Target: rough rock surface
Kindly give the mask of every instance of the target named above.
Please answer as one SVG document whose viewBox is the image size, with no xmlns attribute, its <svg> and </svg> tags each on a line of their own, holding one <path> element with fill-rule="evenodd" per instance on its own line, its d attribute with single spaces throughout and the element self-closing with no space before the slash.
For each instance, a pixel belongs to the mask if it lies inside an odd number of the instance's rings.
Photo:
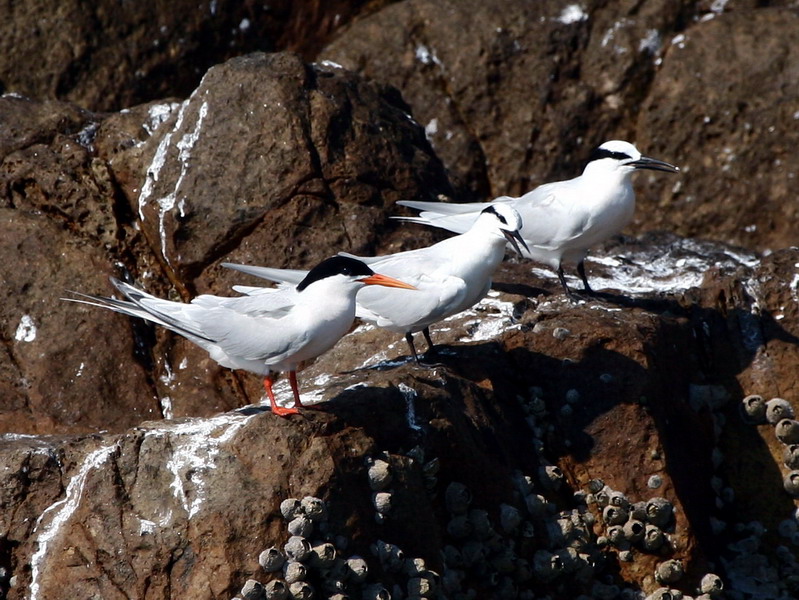
<svg viewBox="0 0 799 600">
<path fill-rule="evenodd" d="M 542 183 L 577 176 L 593 147 L 608 139 L 630 139 L 646 154 L 678 164 L 684 171 L 680 179 L 664 182 L 660 175 L 640 176 L 643 192 L 633 230 L 640 232 L 662 227 L 686 236 L 708 237 L 756 249 L 779 248 L 796 242 L 791 226 L 797 209 L 792 195 L 799 166 L 793 152 L 799 97 L 795 78 L 797 15 L 791 7 L 753 10 L 749 2 L 711 3 L 703 2 L 581 3 L 459 0 L 408 0 L 351 23 L 319 56 L 398 87 L 450 172 L 460 201 L 523 193 Z"/>
<path fill-rule="evenodd" d="M 3 237 L 4 255 L 20 257 L 4 263 L 3 339 L 7 340 L 4 384 L 11 392 L 1 420 L 21 433 L 120 430 L 157 416 L 209 415 L 257 400 L 261 390 L 248 384 L 250 401 L 239 383 L 193 345 L 120 316 L 56 301 L 68 292 L 109 293 L 108 276 L 133 277 L 154 292 L 187 298 L 199 291 L 229 290 L 236 277 L 215 264 L 223 259 L 243 263 L 309 266 L 341 249 L 364 254 L 431 241 L 433 232 L 420 230 L 414 238 L 396 239 L 397 223 L 388 221 L 388 206 L 401 197 L 428 197 L 450 190 L 443 169 L 396 93 L 337 69 L 306 66 L 293 54 L 255 54 L 214 67 L 186 103 L 154 103 L 108 117 L 75 109 L 67 104 L 41 103 L 8 96 L 0 99 L 4 119 L 13 125 L 1 135 L 0 183 L 8 235 Z M 82 349 L 60 359 L 66 349 Z"/>
<path fill-rule="evenodd" d="M 329 517 L 315 523 L 312 541 L 334 542 L 339 558 L 362 555 L 370 567 L 364 583 L 316 555 L 307 561 L 308 581 L 322 598 L 344 591 L 357 599 L 385 587 L 396 598 L 639 598 L 671 588 L 693 598 L 711 589 L 718 573 L 728 598 L 788 599 L 799 595 L 799 438 L 789 423 L 769 423 L 754 410 L 779 397 L 799 411 L 799 255 L 790 231 L 794 171 L 796 13 L 776 3 L 761 9 L 755 2 L 539 3 L 395 2 L 297 4 L 264 17 L 253 4 L 225 12 L 203 63 L 181 33 L 211 26 L 212 5 L 164 18 L 165 39 L 143 60 L 139 44 L 155 25 L 100 29 L 83 40 L 81 19 L 68 19 L 28 90 L 42 100 L 0 96 L 0 340 L 0 596 L 11 598 L 232 598 L 284 577 L 259 567 L 259 553 L 289 539 L 281 501 L 311 495 L 325 499 Z M 263 389 L 257 377 L 226 371 L 185 340 L 108 312 L 55 300 L 71 291 L 106 294 L 108 275 L 130 278 L 155 294 L 183 301 L 201 292 L 224 293 L 243 276 L 218 267 L 221 261 L 305 267 L 338 250 L 381 254 L 428 243 L 441 233 L 388 220 L 397 198 L 476 197 L 523 191 L 543 181 L 576 175 L 591 145 L 613 136 L 635 139 L 646 153 L 684 166 L 680 179 L 638 176 L 639 212 L 631 233 L 592 251 L 586 266 L 598 296 L 573 304 L 564 299 L 554 273 L 528 262 L 505 261 L 481 305 L 432 328 L 441 350 L 428 368 L 411 364 L 402 337 L 362 325 L 298 375 L 305 400 L 318 406 L 281 420 L 259 405 Z M 220 62 L 247 44 L 229 46 L 231 23 L 241 36 L 272 31 L 267 43 L 294 47 L 321 61 L 306 65 L 295 54 L 254 54 Z M 387 463 L 392 480 L 382 488 L 367 475 L 376 459 Z M 17 26 L 46 5 L 31 4 L 8 20 Z M 141 100 L 153 100 L 115 113 L 92 112 Z M 128 85 L 133 63 L 144 73 L 141 87 Z M 670 579 L 669 560 L 679 560 L 685 575 Z M 132 62 L 120 61 L 118 40 L 125 38 Z M 275 385 L 280 402 L 291 401 L 288 383 Z M 0 43 L 34 54 L 18 37 Z M 339 38 L 317 55 L 333 30 Z M 79 99 L 83 108 L 53 99 Z"/>
<path fill-rule="evenodd" d="M 184 96 L 194 89 L 208 68 L 236 55 L 253 51 L 295 50 L 311 58 L 332 33 L 356 15 L 378 9 L 385 1 L 278 0 L 267 4 L 224 0 L 161 2 L 154 0 L 132 3 L 101 0 L 86 6 L 77 0 L 35 0 L 22 3 L 7 3 L 0 24 L 0 92 L 8 91 L 39 98 L 56 98 L 72 101 L 92 110 L 116 110 L 136 104 L 174 95 Z"/>
<path fill-rule="evenodd" d="M 268 581 L 254 558 L 269 545 L 282 545 L 288 537 L 277 510 L 283 498 L 317 494 L 328 500 L 330 517 L 326 536 L 349 539 L 345 552 L 367 557 L 371 581 L 404 586 L 409 582 L 375 557 L 369 547 L 380 539 L 400 546 L 407 557 L 419 557 L 440 574 L 452 569 L 438 554 L 446 545 L 464 545 L 448 528 L 447 488 L 452 481 L 465 484 L 472 494 L 470 509 L 485 511 L 497 531 L 501 503 L 517 507 L 535 535 L 502 534 L 490 549 L 514 539 L 517 556 L 533 563 L 535 554 L 574 546 L 587 562 L 570 578 L 567 571 L 515 581 L 517 587 L 566 599 L 607 584 L 653 592 L 655 567 L 669 557 L 682 561 L 687 575 L 674 586 L 690 594 L 707 571 L 719 569 L 721 557 L 735 558 L 735 543 L 762 543 L 766 557 L 779 565 L 780 523 L 791 519 L 796 506 L 782 489 L 782 475 L 773 454 L 781 452 L 771 426 L 752 427 L 740 420 L 739 401 L 748 391 L 787 396 L 797 387 L 796 371 L 780 367 L 782 355 L 795 365 L 797 308 L 784 300 L 797 290 L 785 281 L 799 260 L 799 251 L 783 251 L 759 262 L 744 264 L 733 250 L 717 247 L 716 267 L 699 287 L 684 289 L 675 277 L 673 293 L 641 295 L 625 290 L 606 290 L 600 298 L 574 306 L 557 293 L 556 279 L 530 276 L 528 263 L 506 264 L 496 276 L 496 291 L 477 308 L 434 329 L 441 365 L 427 369 L 408 362 L 403 341 L 393 334 L 362 326 L 300 375 L 306 399 L 327 401 L 295 418 L 279 419 L 257 406 L 205 419 L 150 421 L 126 433 L 60 439 L 7 436 L 3 448 L 3 538 L 16 580 L 7 597 L 22 598 L 29 587 L 39 599 L 55 594 L 145 597 L 169 593 L 200 598 L 229 598 L 250 578 Z M 661 496 L 674 504 L 674 519 L 664 526 L 669 543 L 655 552 L 632 546 L 632 561 L 600 539 L 608 532 L 593 485 L 597 478 L 635 503 Z M 366 471 L 368 457 L 386 456 L 394 470 L 392 509 L 384 521 L 376 523 Z M 649 256 L 668 255 L 674 266 L 693 259 L 675 238 L 646 240 Z M 560 518 L 591 514 L 582 537 L 564 540 Z M 498 592 L 487 573 L 466 575 L 461 587 L 490 595 Z M 593 276 L 612 275 L 611 261 L 623 247 L 612 248 L 591 269 Z M 541 473 L 545 465 L 559 465 L 564 481 L 554 486 Z M 547 499 L 542 513 L 526 498 L 532 494 Z M 287 384 L 279 383 L 278 398 L 290 398 Z M 770 464 L 753 486 L 752 472 Z M 762 531 L 748 531 L 754 522 L 762 523 Z M 519 474 L 532 477 L 520 487 Z M 639 283 L 648 277 L 640 265 Z"/>
</svg>

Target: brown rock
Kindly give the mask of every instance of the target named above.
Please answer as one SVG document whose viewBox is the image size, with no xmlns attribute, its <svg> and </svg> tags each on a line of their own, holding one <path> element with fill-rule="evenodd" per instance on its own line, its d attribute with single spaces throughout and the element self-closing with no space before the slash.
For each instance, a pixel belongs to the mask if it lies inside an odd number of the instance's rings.
<svg viewBox="0 0 799 600">
<path fill-rule="evenodd" d="M 291 54 L 259 55 L 238 58 L 208 72 L 201 87 L 143 144 L 117 156 L 112 167 L 121 173 L 132 210 L 142 216 L 142 226 L 156 253 L 183 278 L 193 277 L 219 257 L 270 263 L 274 265 L 312 265 L 337 250 L 366 251 L 374 247 L 386 223 L 385 209 L 399 197 L 431 196 L 448 188 L 439 164 L 419 130 L 408 117 L 400 100 L 389 90 L 368 84 L 337 68 L 307 67 Z M 136 183 L 127 173 L 138 173 Z"/>
<path fill-rule="evenodd" d="M 788 8 L 757 8 L 749 1 L 728 11 L 702 2 L 690 5 L 649 1 L 645 7 L 615 3 L 586 7 L 555 2 L 439 2 L 412 0 L 389 6 L 348 26 L 319 56 L 399 88 L 451 174 L 458 201 L 481 200 L 502 195 L 517 196 L 545 182 L 574 177 L 580 173 L 593 147 L 608 139 L 631 139 L 646 154 L 680 165 L 685 170 L 677 181 L 639 175 L 639 211 L 630 231 L 639 232 L 661 229 L 762 249 L 793 245 L 790 228 L 796 208 L 790 196 L 797 167 L 790 149 L 795 147 L 795 79 L 792 75 L 797 16 Z M 739 49 L 731 57 L 728 45 Z"/>
<path fill-rule="evenodd" d="M 75 237 L 56 222 L 32 211 L 0 209 L 3 234 L 0 238 L 0 256 L 8 258 L 0 263 L 0 278 L 3 282 L 0 317 L 7 361 L 3 361 L 3 386 L 9 392 L 0 417 L 0 430 L 21 433 L 47 433 L 129 428 L 144 419 L 157 417 L 161 414 L 144 370 L 134 359 L 133 339 L 126 319 L 59 301 L 59 297 L 74 289 L 100 289 L 110 274 L 106 255 L 93 244 Z"/>
<path fill-rule="evenodd" d="M 799 141 L 795 125 L 799 108 L 794 100 L 799 96 L 799 85 L 792 73 L 799 46 L 799 17 L 788 9 L 732 12 L 695 25 L 671 42 L 638 119 L 639 141 L 685 169 L 680 182 L 675 187 L 645 187 L 638 215 L 638 228 L 666 228 L 688 237 L 709 237 L 759 250 L 782 248 L 796 243 L 794 224 L 799 216 L 795 199 L 797 164 L 794 149 Z"/>
<path fill-rule="evenodd" d="M 75 0 L 60 2 L 37 0 L 8 7 L 0 26 L 0 92 L 11 91 L 38 98 L 69 100 L 96 110 L 113 110 L 167 96 L 187 94 L 195 88 L 208 68 L 233 56 L 256 50 L 292 49 L 301 52 L 310 58 L 332 33 L 362 11 L 376 10 L 387 2 L 383 0 L 365 2 L 335 1 L 273 2 L 267 4 L 244 4 L 227 0 L 213 0 L 200 4 L 190 1 L 173 2 L 166 6 L 151 0 L 135 5 L 102 0 L 93 4 L 90 11 Z"/>
</svg>

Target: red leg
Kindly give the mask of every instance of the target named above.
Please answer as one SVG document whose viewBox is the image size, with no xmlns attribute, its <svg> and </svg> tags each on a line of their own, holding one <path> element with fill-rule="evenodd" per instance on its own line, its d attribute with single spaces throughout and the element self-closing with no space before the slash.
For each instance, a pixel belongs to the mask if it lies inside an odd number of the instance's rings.
<svg viewBox="0 0 799 600">
<path fill-rule="evenodd" d="M 295 403 L 295 407 L 299 408 L 303 407 L 300 397 L 296 375 L 296 371 L 292 370 L 289 373 L 289 379 L 291 388 L 293 392 Z"/>
<path fill-rule="evenodd" d="M 272 412 L 277 415 L 283 417 L 293 414 L 297 414 L 300 412 L 295 408 L 284 408 L 277 405 L 272 389 L 272 385 L 274 382 L 274 377 L 269 373 L 264 379 L 264 386 L 269 399 Z"/>
</svg>

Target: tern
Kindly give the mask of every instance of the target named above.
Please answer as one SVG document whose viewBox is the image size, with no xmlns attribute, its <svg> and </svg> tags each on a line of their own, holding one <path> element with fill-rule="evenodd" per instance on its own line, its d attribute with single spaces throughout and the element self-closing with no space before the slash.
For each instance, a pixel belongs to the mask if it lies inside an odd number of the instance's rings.
<svg viewBox="0 0 799 600">
<path fill-rule="evenodd" d="M 556 270 L 562 286 L 569 299 L 576 299 L 566 284 L 563 269 L 563 263 L 575 263 L 586 292 L 593 293 L 585 273 L 584 260 L 590 248 L 618 234 L 631 221 L 635 208 L 635 194 L 630 179 L 636 170 L 646 169 L 675 173 L 680 170 L 674 165 L 642 155 L 634 145 L 625 141 L 615 140 L 604 143 L 594 150 L 582 174 L 574 179 L 544 184 L 518 198 L 504 196 L 487 203 L 471 203 L 463 204 L 399 200 L 398 204 L 422 211 L 417 221 L 457 233 L 465 232 L 488 205 L 508 205 L 516 209 L 523 219 L 521 234 L 528 247 L 524 256 L 545 264 Z"/>
<path fill-rule="evenodd" d="M 264 385 L 273 413 L 282 416 L 299 413 L 298 408 L 302 407 L 296 377 L 296 370 L 302 362 L 312 359 L 332 348 L 350 329 L 355 319 L 356 293 L 365 286 L 382 286 L 411 290 L 413 286 L 388 276 L 376 273 L 363 262 L 351 257 L 335 256 L 323 261 L 308 272 L 296 286 L 286 287 L 267 295 L 231 297 L 200 295 L 187 304 L 158 298 L 114 278 L 110 280 L 127 300 L 75 293 L 82 299 L 70 298 L 66 300 L 97 306 L 153 322 L 183 336 L 208 352 L 215 361 L 224 367 L 249 371 L 264 377 Z M 295 407 L 287 408 L 277 406 L 272 389 L 275 378 L 273 373 L 289 371 L 289 379 L 295 402 Z"/>
<path fill-rule="evenodd" d="M 484 297 L 490 288 L 492 275 L 504 257 L 506 244 L 510 243 L 520 254 L 525 243 L 519 232 L 522 226 L 521 216 L 510 206 L 503 203 L 484 207 L 467 231 L 428 247 L 377 257 L 354 257 L 378 271 L 412 284 L 416 290 L 366 288 L 358 291 L 356 316 L 379 326 L 404 335 L 415 361 L 420 363 L 413 339 L 413 333 L 422 331 L 428 345 L 428 352 L 435 351 L 429 329 L 430 325 L 472 307 Z M 283 284 L 293 284 L 306 276 L 306 271 L 277 269 L 223 263 L 223 266 Z M 236 291 L 256 296 L 272 292 L 274 288 L 234 286 Z M 418 218 L 411 217 L 404 220 L 414 221 Z"/>
</svg>

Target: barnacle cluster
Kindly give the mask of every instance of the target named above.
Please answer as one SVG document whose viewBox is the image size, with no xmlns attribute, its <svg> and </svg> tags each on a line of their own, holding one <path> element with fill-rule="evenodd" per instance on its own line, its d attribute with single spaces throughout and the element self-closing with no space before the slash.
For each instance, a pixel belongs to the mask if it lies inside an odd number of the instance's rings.
<svg viewBox="0 0 799 600">
<path fill-rule="evenodd" d="M 265 584 L 253 579 L 247 580 L 239 594 L 246 600 L 310 600 L 314 598 L 327 598 L 331 600 L 346 600 L 353 589 L 360 591 L 368 573 L 367 561 L 359 556 L 344 557 L 343 553 L 347 544 L 343 538 L 333 536 L 328 527 L 328 512 L 326 504 L 319 498 L 308 496 L 301 499 L 287 498 L 280 503 L 280 511 L 285 521 L 289 537 L 283 546 L 271 546 L 259 554 L 258 561 L 264 572 L 274 577 Z M 374 599 L 383 597 L 375 594 Z"/>
<path fill-rule="evenodd" d="M 631 503 L 623 493 L 612 489 L 597 478 L 589 483 L 586 501 L 590 504 L 594 504 L 601 513 L 601 519 L 604 526 L 604 534 L 598 538 L 598 544 L 602 547 L 611 546 L 618 551 L 620 560 L 627 561 L 632 560 L 632 550 L 661 555 L 668 553 L 672 549 L 667 531 L 673 531 L 674 521 L 674 512 L 673 505 L 663 497 L 654 497 L 647 500 Z"/>
</svg>

